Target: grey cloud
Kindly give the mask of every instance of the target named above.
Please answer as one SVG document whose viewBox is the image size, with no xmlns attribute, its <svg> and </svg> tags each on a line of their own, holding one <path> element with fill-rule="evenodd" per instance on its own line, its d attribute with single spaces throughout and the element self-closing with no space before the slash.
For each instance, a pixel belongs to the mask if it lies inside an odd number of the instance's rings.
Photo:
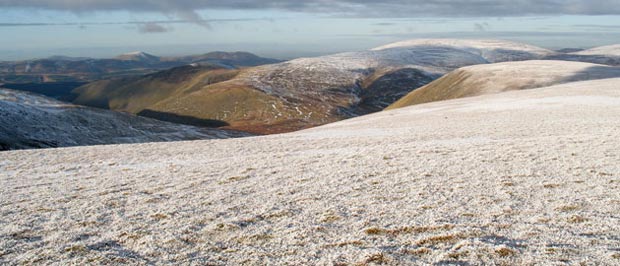
<svg viewBox="0 0 620 266">
<path fill-rule="evenodd" d="M 140 25 L 152 23 L 157 24 L 178 24 L 195 23 L 195 21 L 187 20 L 158 20 L 156 21 L 135 21 L 113 22 L 73 22 L 51 23 L 0 23 L 0 27 L 26 27 L 49 26 L 77 26 L 81 28 L 86 28 L 86 26 L 99 25 Z M 245 18 L 241 19 L 212 19 L 202 21 L 205 23 L 223 23 L 232 22 L 255 21 L 268 21 L 267 19 L 249 18 Z"/>
<path fill-rule="evenodd" d="M 573 25 L 573 27 L 580 28 L 592 29 L 603 30 L 616 30 L 620 29 L 620 25 L 606 25 L 588 24 L 583 24 L 581 25 Z"/>
<path fill-rule="evenodd" d="M 490 26 L 490 24 L 486 22 L 482 22 L 484 23 L 474 23 L 474 30 L 477 31 L 487 31 L 487 30 Z"/>
<path fill-rule="evenodd" d="M 206 25 L 196 11 L 207 9 L 275 9 L 306 12 L 313 12 L 347 16 L 384 17 L 443 16 L 511 16 L 535 15 L 570 14 L 599 15 L 604 14 L 620 14 L 620 0 L 450 0 L 385 0 L 381 1 L 371 0 L 309 0 L 305 1 L 291 0 L 137 0 L 128 1 L 124 0 L 0 0 L 0 8 L 33 8 L 82 12 L 113 10 L 144 11 L 150 11 L 161 12 Z"/>
<path fill-rule="evenodd" d="M 138 29 L 140 33 L 163 33 L 171 31 L 171 28 L 168 28 L 163 26 L 156 23 L 149 22 L 141 25 L 138 25 Z"/>
<path fill-rule="evenodd" d="M 379 22 L 381 23 L 376 23 L 373 25 L 380 26 L 391 26 L 396 25 L 396 23 L 386 22 Z"/>
</svg>

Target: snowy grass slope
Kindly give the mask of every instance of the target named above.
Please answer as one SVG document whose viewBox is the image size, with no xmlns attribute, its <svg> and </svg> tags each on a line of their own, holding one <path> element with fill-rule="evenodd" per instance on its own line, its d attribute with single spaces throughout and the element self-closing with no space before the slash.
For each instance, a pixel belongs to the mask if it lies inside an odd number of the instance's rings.
<svg viewBox="0 0 620 266">
<path fill-rule="evenodd" d="M 291 134 L 238 139 L 85 147 L 48 150 L 0 152 L 0 264 L 115 264 L 316 265 L 428 265 L 465 264 L 508 265 L 568 265 L 572 264 L 617 265 L 620 261 L 620 218 L 617 213 L 620 202 L 620 127 L 620 78 L 573 83 L 532 90 L 517 91 L 427 104 L 373 114 Z"/>
</svg>

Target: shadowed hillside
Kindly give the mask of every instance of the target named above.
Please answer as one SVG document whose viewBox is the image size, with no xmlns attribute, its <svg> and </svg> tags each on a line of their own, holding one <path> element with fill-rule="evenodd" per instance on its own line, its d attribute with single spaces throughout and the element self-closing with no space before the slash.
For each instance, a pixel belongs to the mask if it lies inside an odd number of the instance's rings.
<svg viewBox="0 0 620 266">
<path fill-rule="evenodd" d="M 216 129 L 208 129 L 175 124 L 113 111 L 90 108 L 65 103 L 33 94 L 5 89 L 0 89 L 0 150 L 64 147 L 73 146 L 171 141 L 224 138 L 249 136 L 247 134 L 238 132 Z"/>
</svg>

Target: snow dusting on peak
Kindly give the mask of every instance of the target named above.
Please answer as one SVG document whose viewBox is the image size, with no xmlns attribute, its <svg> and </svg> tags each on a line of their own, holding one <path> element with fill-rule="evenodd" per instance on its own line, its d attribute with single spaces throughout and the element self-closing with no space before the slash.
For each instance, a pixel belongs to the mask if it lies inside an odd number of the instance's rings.
<svg viewBox="0 0 620 266">
<path fill-rule="evenodd" d="M 130 56 L 145 57 L 149 54 L 146 53 L 141 51 L 133 51 L 135 52 L 131 52 L 123 54 L 122 55 Z"/>
<path fill-rule="evenodd" d="M 527 44 L 503 40 L 467 39 L 411 39 L 413 40 L 408 40 L 389 44 L 372 49 L 373 50 L 380 50 L 392 48 L 409 48 L 419 46 L 447 46 L 459 48 L 493 49 L 501 49 L 524 50 L 529 51 L 552 52 L 549 50 Z"/>
<path fill-rule="evenodd" d="M 136 51 L 127 53 L 117 56 L 116 58 L 121 60 L 136 61 L 154 61 L 159 59 L 158 57 L 141 51 Z"/>
<path fill-rule="evenodd" d="M 420 49 L 420 47 L 446 47 L 465 51 L 483 56 L 487 60 L 491 62 L 514 61 L 522 60 L 539 59 L 545 56 L 548 56 L 554 53 L 553 51 L 527 44 L 501 40 L 479 40 L 457 39 L 413 39 L 394 43 L 378 47 L 371 50 L 377 51 L 391 49 Z"/>
</svg>

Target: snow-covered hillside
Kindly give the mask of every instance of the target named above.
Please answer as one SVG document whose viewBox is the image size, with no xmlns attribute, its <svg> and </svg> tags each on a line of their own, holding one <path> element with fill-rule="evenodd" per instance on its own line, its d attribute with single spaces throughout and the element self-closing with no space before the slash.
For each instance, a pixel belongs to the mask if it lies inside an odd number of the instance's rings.
<svg viewBox="0 0 620 266">
<path fill-rule="evenodd" d="M 527 44 L 501 40 L 490 40 L 446 39 L 413 39 L 394 43 L 372 49 L 378 51 L 397 48 L 404 49 L 417 49 L 420 47 L 447 47 L 466 51 L 480 56 L 491 63 L 510 61 L 514 61 L 540 59 L 555 53 L 553 51 Z"/>
<path fill-rule="evenodd" d="M 620 78 L 572 83 L 546 88 L 510 92 L 421 105 L 373 114 L 291 134 L 235 139 L 70 148 L 50 150 L 0 152 L 0 264 L 128 264 L 299 265 L 568 265 L 572 264 L 613 265 L 620 263 L 620 218 L 618 214 L 620 202 L 620 96 Z"/>
<path fill-rule="evenodd" d="M 531 89 L 578 81 L 602 79 L 620 77 L 620 68 L 610 66 L 579 62 L 544 60 L 532 60 L 528 61 L 509 62 L 471 66 L 460 68 L 423 87 L 412 92 L 391 105 L 386 109 L 392 109 L 416 104 L 496 93 L 513 90 Z"/>
<path fill-rule="evenodd" d="M 581 51 L 570 53 L 559 53 L 546 57 L 545 59 L 574 61 L 595 63 L 616 66 L 620 66 L 620 45 L 611 45 L 607 46 L 597 47 Z"/>
<path fill-rule="evenodd" d="M 248 136 L 240 133 L 215 129 L 205 129 L 188 126 L 178 125 L 116 112 L 76 106 L 33 94 L 5 89 L 0 89 L 0 150 L 11 149 L 59 147 L 85 145 L 131 143 L 222 138 Z"/>
<path fill-rule="evenodd" d="M 554 52 L 525 44 L 504 41 L 488 40 L 422 39 L 391 44 L 366 51 L 352 52 L 312 58 L 302 58 L 278 64 L 256 67 L 242 74 L 239 78 L 266 93 L 288 99 L 290 104 L 305 113 L 312 112 L 328 118 L 339 113 L 343 118 L 364 114 L 371 110 L 381 109 L 413 90 L 422 86 L 448 72 L 459 67 L 497 62 L 540 59 Z M 389 95 L 383 95 L 384 99 L 367 99 L 365 93 L 386 87 L 375 88 L 371 85 L 382 77 L 394 84 Z M 302 103 L 313 100 L 313 107 L 320 107 L 311 110 Z M 397 75 L 401 71 L 415 72 L 415 74 L 403 76 Z M 395 85 L 406 81 L 410 86 Z"/>
<path fill-rule="evenodd" d="M 584 55 L 600 55 L 615 56 L 619 56 L 620 58 L 620 44 L 615 44 L 617 45 L 613 45 L 597 47 L 573 53 L 573 54 Z"/>
</svg>

